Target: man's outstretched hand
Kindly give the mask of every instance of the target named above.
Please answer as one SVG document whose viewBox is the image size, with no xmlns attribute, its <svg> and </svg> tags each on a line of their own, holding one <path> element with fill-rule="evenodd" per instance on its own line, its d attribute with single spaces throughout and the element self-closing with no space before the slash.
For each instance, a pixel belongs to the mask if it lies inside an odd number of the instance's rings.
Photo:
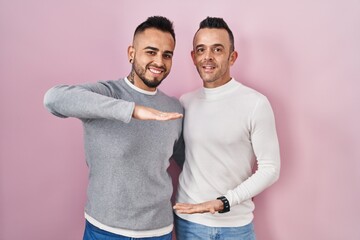
<svg viewBox="0 0 360 240">
<path fill-rule="evenodd" d="M 155 109 L 143 106 L 135 105 L 135 106 L 132 117 L 139 120 L 153 120 L 164 121 L 177 119 L 183 117 L 183 114 L 178 113 L 174 112 L 165 112 L 159 111 Z"/>
<path fill-rule="evenodd" d="M 178 213 L 183 214 L 205 213 L 209 212 L 213 214 L 216 212 L 223 210 L 223 205 L 222 201 L 218 200 L 211 200 L 213 201 L 209 201 L 197 204 L 183 203 L 176 203 L 173 209 L 177 211 Z"/>
</svg>

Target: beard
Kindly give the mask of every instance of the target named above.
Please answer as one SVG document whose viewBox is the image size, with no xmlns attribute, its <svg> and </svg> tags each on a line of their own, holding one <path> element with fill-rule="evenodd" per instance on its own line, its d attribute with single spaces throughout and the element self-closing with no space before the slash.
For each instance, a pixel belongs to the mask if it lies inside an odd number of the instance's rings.
<svg viewBox="0 0 360 240">
<path fill-rule="evenodd" d="M 142 81 L 146 86 L 150 88 L 154 88 L 158 87 L 161 83 L 167 76 L 169 73 L 166 68 L 165 66 L 161 67 L 156 66 L 157 68 L 161 68 L 162 69 L 164 73 L 163 77 L 157 78 L 156 77 L 152 80 L 149 79 L 145 77 L 146 70 L 152 65 L 150 63 L 145 66 L 145 68 L 143 68 L 138 64 L 137 63 L 135 59 L 134 58 L 134 63 L 132 64 L 132 68 L 135 73 Z M 155 66 L 154 64 L 153 66 Z"/>
<path fill-rule="evenodd" d="M 159 80 L 155 79 L 153 81 L 149 80 L 142 76 L 139 76 L 140 78 L 146 86 L 150 88 L 154 88 L 158 87 L 161 83 L 163 79 Z"/>
</svg>

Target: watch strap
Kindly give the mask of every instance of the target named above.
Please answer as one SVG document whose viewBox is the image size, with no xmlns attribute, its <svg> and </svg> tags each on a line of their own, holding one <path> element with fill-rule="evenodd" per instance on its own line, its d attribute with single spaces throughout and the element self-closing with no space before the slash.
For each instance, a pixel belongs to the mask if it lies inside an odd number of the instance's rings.
<svg viewBox="0 0 360 240">
<path fill-rule="evenodd" d="M 225 213 L 230 211 L 230 204 L 228 200 L 225 196 L 221 196 L 217 198 L 217 199 L 222 201 L 223 203 L 223 208 L 224 206 L 223 210 L 217 212 L 220 213 Z"/>
</svg>

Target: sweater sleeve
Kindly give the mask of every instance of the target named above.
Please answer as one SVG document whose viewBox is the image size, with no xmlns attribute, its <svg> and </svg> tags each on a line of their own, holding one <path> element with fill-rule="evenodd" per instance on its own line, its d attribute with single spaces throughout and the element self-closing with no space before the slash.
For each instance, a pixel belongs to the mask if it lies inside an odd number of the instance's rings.
<svg viewBox="0 0 360 240">
<path fill-rule="evenodd" d="M 47 91 L 44 97 L 44 104 L 48 111 L 56 116 L 64 118 L 71 117 L 82 119 L 93 119 L 100 118 L 114 120 L 119 120 L 127 123 L 130 122 L 135 105 L 135 103 L 122 100 L 114 97 L 111 89 L 103 83 L 98 83 L 74 86 L 64 85 L 55 86 Z"/>
<path fill-rule="evenodd" d="M 279 178 L 280 168 L 280 154 L 274 116 L 271 106 L 267 99 L 264 97 L 258 101 L 250 121 L 250 133 L 251 141 L 257 164 L 257 170 L 246 180 L 234 189 L 228 191 L 225 195 L 229 201 L 231 206 L 236 205 L 257 195 L 275 182 Z"/>
</svg>

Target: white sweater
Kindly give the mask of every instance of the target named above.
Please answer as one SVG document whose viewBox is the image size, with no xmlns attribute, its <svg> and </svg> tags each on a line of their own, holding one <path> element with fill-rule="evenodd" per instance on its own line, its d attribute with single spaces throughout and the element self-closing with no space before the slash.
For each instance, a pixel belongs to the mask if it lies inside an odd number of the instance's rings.
<svg viewBox="0 0 360 240">
<path fill-rule="evenodd" d="M 183 95 L 180 100 L 185 109 L 184 136 L 186 147 L 186 159 L 179 180 L 177 202 L 184 203 L 199 203 L 215 199 L 223 194 L 230 201 L 231 212 L 220 214 L 176 214 L 180 217 L 189 221 L 213 227 L 231 227 L 244 226 L 253 220 L 254 205 L 252 198 L 268 187 L 278 179 L 280 167 L 280 157 L 274 117 L 272 109 L 266 97 L 252 89 L 247 87 L 232 79 L 231 81 L 222 86 L 211 89 L 205 88 Z M 255 162 L 257 166 L 254 171 Z"/>
</svg>

